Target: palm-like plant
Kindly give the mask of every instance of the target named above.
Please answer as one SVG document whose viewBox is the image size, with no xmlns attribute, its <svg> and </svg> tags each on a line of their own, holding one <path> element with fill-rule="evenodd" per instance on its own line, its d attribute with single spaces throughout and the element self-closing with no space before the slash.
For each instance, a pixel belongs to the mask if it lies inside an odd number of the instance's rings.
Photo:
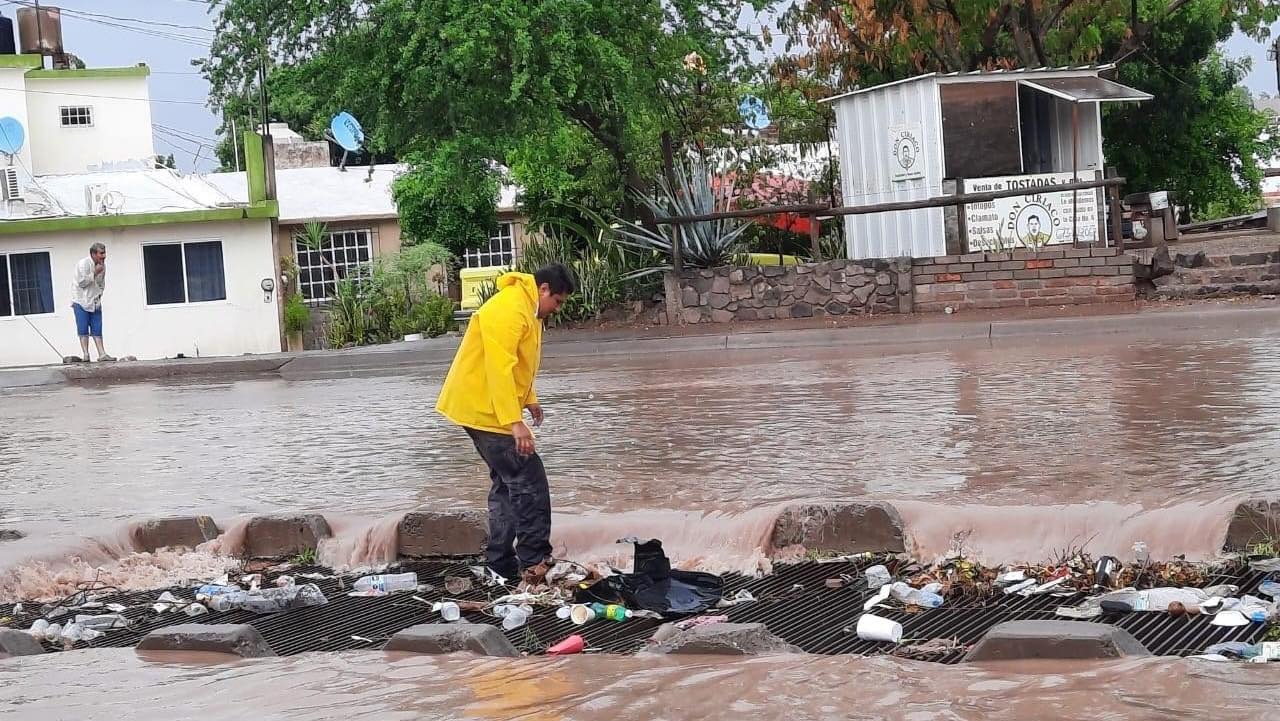
<svg viewBox="0 0 1280 721">
<path fill-rule="evenodd" d="M 673 238 L 679 237 L 683 261 L 692 267 L 711 268 L 730 264 L 740 245 L 740 238 L 750 225 L 738 219 L 724 219 L 689 223 L 678 226 L 661 224 L 665 219 L 707 214 L 725 210 L 729 205 L 734 190 L 731 182 L 721 182 L 717 188 L 712 175 L 701 158 L 695 158 L 686 166 L 675 168 L 675 184 L 664 177 L 659 179 L 656 198 L 637 193 L 637 198 L 646 205 L 660 224 L 657 232 L 633 221 L 616 218 L 614 225 L 614 242 L 647 251 L 655 251 L 670 259 L 674 243 Z M 667 271 L 668 267 L 649 268 L 643 272 Z"/>
</svg>

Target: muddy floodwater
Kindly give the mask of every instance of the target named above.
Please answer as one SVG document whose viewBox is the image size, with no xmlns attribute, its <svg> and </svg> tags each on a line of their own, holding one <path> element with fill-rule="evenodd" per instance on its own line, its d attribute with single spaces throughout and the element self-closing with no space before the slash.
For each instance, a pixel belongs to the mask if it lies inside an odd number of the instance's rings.
<svg viewBox="0 0 1280 721">
<path fill-rule="evenodd" d="M 1280 493 L 1280 350 L 1276 330 L 1262 329 L 1138 343 L 1122 335 L 924 348 L 807 348 L 549 361 L 538 387 L 549 418 L 537 437 L 553 483 L 557 553 L 581 559 L 607 554 L 615 538 L 631 534 L 661 536 L 676 562 L 705 568 L 754 570 L 777 508 L 789 501 L 864 498 L 891 501 L 901 510 L 917 555 L 937 554 L 958 541 L 987 559 L 1039 558 L 1070 545 L 1124 555 L 1134 540 L 1147 542 L 1154 555 L 1212 556 L 1220 545 L 1230 505 L 1243 497 Z M 1280 679 L 1266 667 L 1168 659 L 1010 667 L 950 667 L 892 659 L 781 657 L 734 661 L 583 657 L 559 660 L 388 659 L 379 654 L 325 654 L 235 663 L 195 658 L 176 663 L 116 650 L 99 650 L 0 662 L 0 719 L 340 719 L 877 719 L 1068 719 L 1273 718 L 1280 699 Z M 344 549 L 365 548 L 394 529 L 395 513 L 415 508 L 481 508 L 488 480 L 465 436 L 431 411 L 445 368 L 432 365 L 412 374 L 288 381 L 273 377 L 89 386 L 0 394 L 0 528 L 21 529 L 29 537 L 0 547 L 1 591 L 54 596 L 100 572 L 87 562 L 58 571 L 56 559 L 67 554 L 112 556 L 126 522 L 151 515 L 209 513 L 225 527 L 251 513 L 304 510 L 326 512 Z M 204 553 L 128 560 L 106 580 L 145 587 L 217 574 L 224 561 Z"/>
</svg>

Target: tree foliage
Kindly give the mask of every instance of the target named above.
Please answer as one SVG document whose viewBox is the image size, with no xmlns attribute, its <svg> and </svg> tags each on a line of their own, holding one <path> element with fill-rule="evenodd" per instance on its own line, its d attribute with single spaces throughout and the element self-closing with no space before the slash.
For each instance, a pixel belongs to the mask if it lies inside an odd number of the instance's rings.
<svg viewBox="0 0 1280 721">
<path fill-rule="evenodd" d="M 1177 189 L 1181 201 L 1197 212 L 1212 207 L 1245 207 L 1257 198 L 1260 188 L 1255 155 L 1274 152 L 1268 141 L 1257 140 L 1267 121 L 1233 89 L 1247 66 L 1221 58 L 1214 49 L 1237 28 L 1255 38 L 1265 37 L 1278 15 L 1276 5 L 1262 0 L 905 0 L 798 0 L 783 17 L 792 52 L 775 67 L 782 78 L 802 78 L 828 84 L 837 91 L 933 72 L 949 72 L 1118 62 L 1120 80 L 1157 96 L 1151 105 L 1108 110 L 1105 123 L 1106 153 L 1136 189 Z"/>
<path fill-rule="evenodd" d="M 484 238 L 493 213 L 479 208 L 481 197 L 495 182 L 493 162 L 506 166 L 535 203 L 623 207 L 633 216 L 641 210 L 628 191 L 648 191 L 661 167 L 662 133 L 671 134 L 677 147 L 711 140 L 736 103 L 734 90 L 751 75 L 753 39 L 736 28 L 742 4 L 731 0 L 486 0 L 224 0 L 217 5 L 216 38 L 209 59 L 201 63 L 216 107 L 229 116 L 248 112 L 256 100 L 255 71 L 266 47 L 272 116 L 302 127 L 345 108 L 361 119 L 372 147 L 409 162 L 414 171 L 396 187 L 405 227 L 412 237 L 470 244 Z M 706 70 L 690 70 L 684 61 L 695 52 Z"/>
</svg>

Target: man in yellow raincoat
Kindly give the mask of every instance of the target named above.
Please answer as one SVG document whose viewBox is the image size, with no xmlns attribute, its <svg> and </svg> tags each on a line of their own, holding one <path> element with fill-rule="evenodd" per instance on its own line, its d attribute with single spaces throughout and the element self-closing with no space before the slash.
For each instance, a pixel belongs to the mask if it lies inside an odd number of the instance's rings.
<svg viewBox="0 0 1280 721">
<path fill-rule="evenodd" d="M 517 579 L 521 571 L 551 558 L 551 508 L 548 482 L 542 461 L 536 452 L 534 437 L 522 414 L 528 409 L 535 427 L 541 424 L 544 415 L 533 387 L 540 361 L 543 319 L 556 312 L 576 287 L 572 275 L 563 265 L 551 264 L 533 274 L 505 273 L 497 279 L 498 292 L 480 307 L 471 318 L 437 402 L 436 410 L 467 432 L 490 471 L 491 487 L 488 498 L 489 522 L 487 561 L 490 569 L 507 579 Z"/>
</svg>

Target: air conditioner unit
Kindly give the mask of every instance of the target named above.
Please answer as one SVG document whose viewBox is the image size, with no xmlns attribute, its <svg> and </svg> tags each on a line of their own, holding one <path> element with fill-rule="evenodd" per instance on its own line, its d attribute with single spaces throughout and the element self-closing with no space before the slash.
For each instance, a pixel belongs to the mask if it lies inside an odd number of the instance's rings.
<svg viewBox="0 0 1280 721">
<path fill-rule="evenodd" d="M 85 211 L 87 215 L 99 215 L 107 213 L 106 198 L 109 190 L 106 184 L 89 184 L 85 186 Z"/>
<path fill-rule="evenodd" d="M 11 167 L 0 168 L 0 194 L 2 194 L 4 201 L 19 201 L 23 199 L 19 182 L 19 178 L 17 168 Z"/>
</svg>

